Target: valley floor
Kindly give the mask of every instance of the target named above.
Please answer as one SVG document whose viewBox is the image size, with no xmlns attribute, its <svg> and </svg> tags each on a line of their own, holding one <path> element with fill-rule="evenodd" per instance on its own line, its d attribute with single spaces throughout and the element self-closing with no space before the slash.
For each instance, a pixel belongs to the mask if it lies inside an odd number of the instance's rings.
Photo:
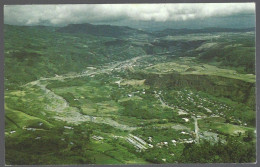
<svg viewBox="0 0 260 167">
<path fill-rule="evenodd" d="M 187 63 L 183 64 L 181 58 L 172 60 L 173 65 L 167 67 L 168 62 L 151 63 L 152 58 L 155 62 L 162 58 L 150 55 L 137 57 L 121 62 L 115 62 L 102 66 L 90 67 L 80 73 L 74 73 L 36 80 L 21 86 L 20 90 L 10 90 L 5 92 L 6 128 L 6 159 L 8 164 L 80 164 L 84 163 L 105 164 L 132 164 L 155 163 L 174 163 L 183 162 L 183 151 L 187 146 L 198 145 L 204 142 L 217 143 L 228 143 L 227 135 L 247 137 L 250 133 L 255 132 L 255 128 L 251 122 L 254 117 L 254 111 L 242 103 L 220 97 L 216 97 L 211 93 L 200 91 L 194 87 L 166 85 L 167 80 L 161 80 L 151 84 L 148 78 L 171 74 L 176 71 L 199 76 L 204 75 L 215 76 L 217 75 L 231 79 L 235 77 L 230 70 L 220 69 L 220 73 L 216 73 L 218 68 L 204 64 L 204 68 L 209 68 L 206 74 L 201 72 L 199 68 L 202 64 L 191 65 L 191 60 L 186 58 Z M 250 75 L 242 74 L 237 74 L 237 79 L 253 81 Z M 60 161 L 59 156 L 65 157 L 65 162 Z M 191 73 L 186 71 L 190 68 L 195 68 Z M 17 159 L 13 161 L 12 155 L 17 155 Z M 213 74 L 209 73 L 211 68 L 215 69 Z M 246 116 L 240 113 L 246 110 Z"/>
</svg>

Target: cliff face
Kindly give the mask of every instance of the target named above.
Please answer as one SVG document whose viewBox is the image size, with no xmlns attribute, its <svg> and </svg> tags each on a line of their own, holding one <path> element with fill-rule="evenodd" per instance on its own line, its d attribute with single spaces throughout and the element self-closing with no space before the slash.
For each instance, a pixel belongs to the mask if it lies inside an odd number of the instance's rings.
<svg viewBox="0 0 260 167">
<path fill-rule="evenodd" d="M 211 75 L 205 75 L 183 74 L 173 73 L 171 74 L 149 74 L 146 79 L 145 84 L 157 87 L 162 87 L 167 89 L 178 88 L 182 88 L 189 87 L 196 90 L 206 92 L 215 96 L 220 97 L 225 97 L 235 101 L 243 103 L 253 108 L 255 107 L 255 84 L 253 83 L 242 81 L 242 80 L 223 77 Z"/>
</svg>

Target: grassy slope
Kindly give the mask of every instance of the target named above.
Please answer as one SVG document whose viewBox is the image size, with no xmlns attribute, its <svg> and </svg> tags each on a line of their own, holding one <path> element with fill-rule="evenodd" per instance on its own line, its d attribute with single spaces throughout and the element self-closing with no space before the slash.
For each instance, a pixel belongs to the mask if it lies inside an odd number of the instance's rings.
<svg viewBox="0 0 260 167">
<path fill-rule="evenodd" d="M 147 68 L 146 70 L 150 72 L 154 72 L 158 74 L 165 74 L 175 72 L 175 71 L 180 73 L 181 74 L 185 74 L 204 75 L 213 75 L 225 77 L 230 78 L 237 79 L 248 82 L 255 83 L 255 75 L 246 74 L 242 74 L 238 73 L 234 70 L 232 70 L 221 68 L 216 67 L 216 66 L 203 63 L 193 63 L 191 58 L 183 58 L 182 59 L 172 62 L 157 64 L 153 66 Z M 189 69 L 193 69 L 190 72 Z"/>
</svg>

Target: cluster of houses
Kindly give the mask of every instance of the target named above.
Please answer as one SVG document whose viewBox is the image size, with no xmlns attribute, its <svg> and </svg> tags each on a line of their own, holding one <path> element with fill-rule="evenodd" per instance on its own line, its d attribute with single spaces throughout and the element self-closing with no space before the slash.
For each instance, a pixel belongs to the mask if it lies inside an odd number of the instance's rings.
<svg viewBox="0 0 260 167">
<path fill-rule="evenodd" d="M 168 142 L 160 142 L 156 144 L 157 147 L 162 148 L 164 146 L 168 146 Z"/>
<path fill-rule="evenodd" d="M 150 143 L 145 142 L 145 141 L 138 137 L 131 134 L 125 139 L 129 142 L 129 143 L 134 145 L 136 147 L 138 152 L 140 152 L 145 150 L 149 148 L 153 148 L 155 146 L 151 144 L 153 141 L 152 137 L 148 137 L 148 140 Z M 156 144 L 154 145 L 159 148 L 167 147 L 171 144 L 173 144 L 175 147 L 177 143 L 193 143 L 196 141 L 191 138 L 188 139 L 178 139 L 178 141 L 173 139 L 172 141 L 171 139 L 171 143 L 167 142 L 168 141 L 163 141 Z M 186 134 L 190 135 L 190 133 L 182 131 L 181 134 L 188 135 Z"/>
<path fill-rule="evenodd" d="M 145 89 L 141 90 L 143 91 L 138 91 L 127 94 L 127 97 L 132 97 L 136 94 L 142 93 L 140 94 L 146 94 Z"/>
<path fill-rule="evenodd" d="M 171 142 L 175 147 L 177 143 L 193 143 L 196 141 L 191 138 L 188 139 L 179 139 L 178 141 L 174 140 L 171 140 Z M 167 142 L 160 142 L 156 144 L 156 147 L 161 148 L 170 146 L 169 145 L 169 143 Z"/>
<path fill-rule="evenodd" d="M 63 127 L 66 129 L 73 129 L 73 127 L 65 126 Z"/>
<path fill-rule="evenodd" d="M 97 141 L 102 141 L 104 138 L 103 137 L 94 135 L 93 137 L 92 135 L 92 139 L 96 140 Z"/>
</svg>

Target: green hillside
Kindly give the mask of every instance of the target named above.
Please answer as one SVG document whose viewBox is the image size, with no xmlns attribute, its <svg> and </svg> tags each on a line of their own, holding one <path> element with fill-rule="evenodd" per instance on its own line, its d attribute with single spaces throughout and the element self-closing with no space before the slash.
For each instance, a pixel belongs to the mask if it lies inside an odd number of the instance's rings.
<svg viewBox="0 0 260 167">
<path fill-rule="evenodd" d="M 124 60 L 125 59 L 134 57 L 138 55 L 144 55 L 145 53 L 141 47 L 132 45 L 131 42 L 123 41 L 116 44 L 117 40 L 118 39 L 105 37 L 99 37 L 86 34 L 77 34 L 57 33 L 50 27 L 28 27 L 4 25 L 5 41 L 5 86 L 10 89 L 18 85 L 21 85 L 40 78 L 40 77 L 53 76 L 56 74 L 65 74 L 71 72 L 80 72 L 87 66 L 93 66 L 114 61 Z"/>
</svg>

